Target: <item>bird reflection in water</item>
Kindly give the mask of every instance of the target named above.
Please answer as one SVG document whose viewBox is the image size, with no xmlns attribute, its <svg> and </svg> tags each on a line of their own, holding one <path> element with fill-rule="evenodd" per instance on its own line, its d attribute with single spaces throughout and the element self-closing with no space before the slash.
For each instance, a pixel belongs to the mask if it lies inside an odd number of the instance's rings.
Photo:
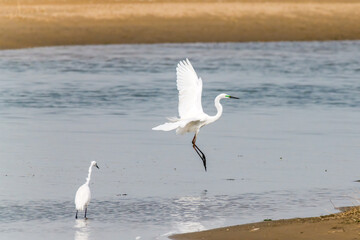
<svg viewBox="0 0 360 240">
<path fill-rule="evenodd" d="M 174 218 L 178 220 L 175 222 L 173 227 L 175 228 L 177 233 L 191 232 L 200 231 L 206 230 L 206 227 L 202 223 L 203 215 L 203 211 L 206 206 L 206 202 L 208 202 L 207 195 L 207 190 L 203 190 L 199 196 L 185 196 L 181 197 L 174 202 L 177 209 L 174 213 Z"/>
<path fill-rule="evenodd" d="M 75 231 L 74 240 L 89 240 L 90 238 L 90 234 L 91 232 L 89 224 L 89 221 L 87 221 L 84 219 L 79 219 L 75 220 L 75 226 L 74 224 Z"/>
</svg>

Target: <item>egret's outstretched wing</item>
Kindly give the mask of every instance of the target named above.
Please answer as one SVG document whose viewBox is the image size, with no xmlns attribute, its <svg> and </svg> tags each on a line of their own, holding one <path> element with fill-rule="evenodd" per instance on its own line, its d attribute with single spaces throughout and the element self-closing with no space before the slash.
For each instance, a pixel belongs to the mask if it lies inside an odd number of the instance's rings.
<svg viewBox="0 0 360 240">
<path fill-rule="evenodd" d="M 188 59 L 180 61 L 177 66 L 176 70 L 177 76 L 177 88 L 179 92 L 179 104 L 178 108 L 180 119 L 195 117 L 199 115 L 203 114 L 203 110 L 201 102 L 202 90 L 202 80 L 197 75 L 189 60 Z"/>
</svg>

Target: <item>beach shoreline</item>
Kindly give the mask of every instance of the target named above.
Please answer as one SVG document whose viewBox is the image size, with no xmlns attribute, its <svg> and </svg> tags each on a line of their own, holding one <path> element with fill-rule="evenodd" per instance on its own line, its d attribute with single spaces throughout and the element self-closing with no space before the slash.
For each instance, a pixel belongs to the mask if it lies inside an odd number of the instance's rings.
<svg viewBox="0 0 360 240">
<path fill-rule="evenodd" d="M 48 46 L 105 44 L 171 43 L 210 42 L 300 41 L 351 40 L 360 40 L 360 2 L 349 0 L 303 0 L 299 1 L 287 0 L 261 0 L 252 1 L 248 0 L 204 1 L 197 0 L 183 1 L 167 1 L 157 0 L 153 1 L 107 0 L 103 1 L 77 0 L 20 0 L 16 1 L 0 0 L 0 49 L 11 49 Z"/>
<path fill-rule="evenodd" d="M 203 231 L 190 233 L 172 235 L 169 239 L 178 240 L 197 240 L 201 239 L 212 240 L 228 240 L 239 239 L 254 240 L 263 239 L 270 240 L 274 239 L 281 240 L 301 240 L 305 239 L 310 240 L 351 240 L 360 238 L 360 207 L 352 207 L 343 212 L 317 217 L 276 220 L 267 219 L 262 222 L 226 227 Z"/>
</svg>

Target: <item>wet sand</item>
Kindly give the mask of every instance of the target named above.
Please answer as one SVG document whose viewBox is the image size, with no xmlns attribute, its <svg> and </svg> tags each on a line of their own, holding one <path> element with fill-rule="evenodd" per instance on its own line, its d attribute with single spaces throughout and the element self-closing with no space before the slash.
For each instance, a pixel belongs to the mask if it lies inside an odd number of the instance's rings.
<svg viewBox="0 0 360 240">
<path fill-rule="evenodd" d="M 355 0 L 232 0 L 217 1 L 213 0 L 203 1 L 168 1 L 94 0 L 0 0 L 0 49 L 19 48 L 43 46 L 97 44 L 142 43 L 224 42 L 267 41 L 320 40 L 349 40 L 360 39 L 360 2 Z"/>
<path fill-rule="evenodd" d="M 298 218 L 286 220 L 268 221 L 257 223 L 222 228 L 200 232 L 174 235 L 169 238 L 176 240 L 197 240 L 201 239 L 212 240 L 233 240 L 237 239 L 252 240 L 276 240 L 305 240 L 349 240 L 360 239 L 360 208 L 354 208 L 345 212 L 331 215 L 311 218 Z"/>
</svg>

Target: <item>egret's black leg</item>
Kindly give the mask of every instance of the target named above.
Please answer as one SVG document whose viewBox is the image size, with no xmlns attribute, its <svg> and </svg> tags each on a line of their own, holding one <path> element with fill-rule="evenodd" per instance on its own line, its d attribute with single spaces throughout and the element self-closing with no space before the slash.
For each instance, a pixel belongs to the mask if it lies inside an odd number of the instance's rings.
<svg viewBox="0 0 360 240">
<path fill-rule="evenodd" d="M 87 208 L 85 208 L 85 213 L 84 218 L 87 219 L 86 215 L 87 213 Z"/>
<path fill-rule="evenodd" d="M 198 148 L 195 143 L 196 143 L 196 140 L 197 134 L 195 134 L 193 140 L 192 141 L 193 147 L 194 149 L 201 159 L 203 159 L 203 154 L 200 154 L 198 150 L 197 151 Z"/>
<path fill-rule="evenodd" d="M 197 135 L 196 133 L 192 141 L 193 147 L 194 149 L 201 159 L 202 159 L 205 170 L 206 172 L 207 170 L 206 163 L 206 159 L 205 155 L 196 144 L 196 139 Z"/>
<path fill-rule="evenodd" d="M 200 149 L 200 153 L 197 146 L 195 145 L 193 145 L 193 147 L 196 152 L 203 161 L 203 156 L 204 156 L 201 152 L 200 154 L 201 150 Z"/>
<path fill-rule="evenodd" d="M 202 159 L 205 170 L 206 171 L 207 171 L 206 162 L 206 156 L 205 155 L 196 144 L 195 146 L 198 151 L 200 151 L 200 152 L 202 155 L 201 159 Z"/>
<path fill-rule="evenodd" d="M 79 218 L 78 217 L 78 211 L 77 209 L 75 219 Z"/>
</svg>

